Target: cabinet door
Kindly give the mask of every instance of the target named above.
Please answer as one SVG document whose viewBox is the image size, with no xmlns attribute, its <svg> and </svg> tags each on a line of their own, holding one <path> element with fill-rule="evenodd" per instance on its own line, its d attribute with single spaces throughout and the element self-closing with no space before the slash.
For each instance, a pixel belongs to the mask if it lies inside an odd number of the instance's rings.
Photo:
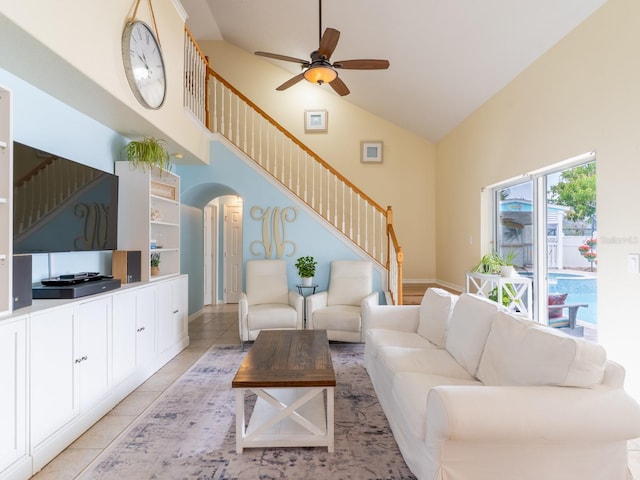
<svg viewBox="0 0 640 480">
<path fill-rule="evenodd" d="M 162 353 L 173 344 L 174 340 L 173 321 L 173 297 L 171 283 L 166 281 L 158 284 L 156 290 L 156 314 L 157 336 L 157 349 L 158 353 Z"/>
<path fill-rule="evenodd" d="M 136 365 L 136 343 L 137 339 L 136 330 L 136 315 L 137 291 L 130 291 L 125 293 L 119 293 L 113 296 L 113 313 L 112 318 L 113 340 L 113 384 L 117 385 L 124 380 L 135 371 Z"/>
<path fill-rule="evenodd" d="M 173 312 L 176 329 L 176 340 L 184 338 L 188 336 L 188 277 L 184 276 L 172 281 L 173 307 L 172 313 Z"/>
<path fill-rule="evenodd" d="M 139 367 L 147 364 L 153 360 L 155 355 L 155 332 L 156 310 L 156 300 L 155 288 L 148 287 L 137 291 L 136 314 L 136 363 Z"/>
<path fill-rule="evenodd" d="M 156 301 L 156 313 L 158 333 L 158 352 L 162 352 L 183 338 L 187 336 L 188 323 L 187 306 L 187 290 L 188 288 L 187 277 L 179 277 L 179 278 L 163 282 L 158 285 Z"/>
<path fill-rule="evenodd" d="M 73 306 L 31 315 L 30 323 L 30 402 L 31 406 L 30 415 L 31 443 L 35 446 L 65 424 L 75 416 L 78 410 L 77 391 L 75 387 L 74 348 L 74 319 Z"/>
<path fill-rule="evenodd" d="M 110 376 L 109 333 L 111 314 L 111 297 L 85 303 L 79 305 L 77 322 L 79 335 L 79 343 L 75 353 L 74 364 L 79 367 L 79 384 L 80 404 L 82 411 L 86 411 L 107 395 L 111 387 Z"/>
<path fill-rule="evenodd" d="M 9 321 L 0 325 L 0 432 L 0 472 L 27 453 L 26 394 L 26 316 L 18 320 Z"/>
</svg>

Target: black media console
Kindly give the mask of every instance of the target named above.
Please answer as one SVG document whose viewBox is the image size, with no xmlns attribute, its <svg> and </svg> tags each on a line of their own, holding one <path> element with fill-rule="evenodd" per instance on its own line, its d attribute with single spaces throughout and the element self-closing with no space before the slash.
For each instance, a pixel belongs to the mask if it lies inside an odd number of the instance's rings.
<svg viewBox="0 0 640 480">
<path fill-rule="evenodd" d="M 32 293 L 33 299 L 71 299 L 100 293 L 120 288 L 121 284 L 121 279 L 115 279 L 111 276 L 105 276 L 92 272 L 83 272 L 83 273 L 64 275 L 55 278 L 45 279 L 41 281 L 42 285 L 32 287 Z"/>
</svg>

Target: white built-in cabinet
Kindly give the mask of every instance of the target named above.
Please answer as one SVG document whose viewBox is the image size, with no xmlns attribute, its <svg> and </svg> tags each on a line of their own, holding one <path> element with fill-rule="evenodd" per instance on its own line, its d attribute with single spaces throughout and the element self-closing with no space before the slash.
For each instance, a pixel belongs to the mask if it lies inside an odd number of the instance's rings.
<svg viewBox="0 0 640 480">
<path fill-rule="evenodd" d="M 163 352 L 170 348 L 174 338 L 186 336 L 188 327 L 187 304 L 187 297 L 181 293 L 185 290 L 186 277 L 172 282 L 165 282 L 159 286 L 157 291 L 158 295 L 156 303 L 157 307 L 157 344 L 158 352 Z"/>
<path fill-rule="evenodd" d="M 118 237 L 118 249 L 123 250 L 140 250 L 142 258 L 141 281 L 152 281 L 178 274 L 180 269 L 180 177 L 170 172 L 156 168 L 134 168 L 130 162 L 118 161 L 114 172 L 119 176 Z M 152 275 L 150 261 L 153 254 L 160 256 L 159 274 Z"/>
<path fill-rule="evenodd" d="M 12 205 L 13 177 L 11 115 L 11 92 L 0 86 L 0 315 L 8 313 L 12 310 L 12 254 L 13 250 L 12 243 Z"/>
<path fill-rule="evenodd" d="M 0 472 L 8 469 L 13 466 L 21 466 L 24 473 L 28 471 L 27 400 L 27 317 L 23 316 L 0 323 Z"/>
<path fill-rule="evenodd" d="M 31 351 L 30 374 L 30 415 L 31 425 L 30 442 L 35 448 L 62 426 L 73 419 L 79 411 L 74 358 L 74 305 L 31 314 L 30 321 L 30 343 Z"/>
<path fill-rule="evenodd" d="M 189 344 L 187 325 L 188 278 L 185 274 L 149 283 L 144 282 L 129 284 L 117 290 L 72 300 L 35 300 L 33 304 L 0 320 L 0 476 L 0 480 L 25 480 L 38 471 L 168 361 Z"/>
<path fill-rule="evenodd" d="M 119 385 L 133 374 L 137 369 L 150 364 L 155 356 L 156 292 L 164 284 L 158 284 L 156 288 L 147 287 L 118 293 L 113 295 L 113 379 L 114 385 Z"/>
</svg>

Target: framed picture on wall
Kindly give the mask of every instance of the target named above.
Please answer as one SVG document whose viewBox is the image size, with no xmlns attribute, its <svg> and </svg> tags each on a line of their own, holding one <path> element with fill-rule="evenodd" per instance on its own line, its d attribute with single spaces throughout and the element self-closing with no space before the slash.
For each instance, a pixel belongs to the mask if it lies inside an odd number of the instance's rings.
<svg viewBox="0 0 640 480">
<path fill-rule="evenodd" d="M 378 163 L 378 164 L 383 162 L 382 154 L 383 142 L 381 141 L 361 141 L 361 163 Z"/>
<path fill-rule="evenodd" d="M 327 117 L 328 115 L 326 110 L 307 110 L 304 112 L 305 118 L 305 133 L 324 133 L 328 131 L 327 124 Z"/>
</svg>

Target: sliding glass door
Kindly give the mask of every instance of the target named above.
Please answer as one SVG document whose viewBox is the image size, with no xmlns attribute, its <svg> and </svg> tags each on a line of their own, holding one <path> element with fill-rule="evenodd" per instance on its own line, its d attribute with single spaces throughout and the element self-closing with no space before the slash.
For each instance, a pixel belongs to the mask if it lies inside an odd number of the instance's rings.
<svg viewBox="0 0 640 480">
<path fill-rule="evenodd" d="M 550 169 L 525 176 L 521 180 L 503 184 L 493 189 L 494 209 L 494 243 L 496 251 L 515 265 L 520 275 L 529 276 L 532 280 L 533 319 L 560 328 L 573 335 L 596 340 L 597 272 L 597 243 L 595 187 L 596 175 L 594 158 L 591 154 L 560 168 Z"/>
</svg>

